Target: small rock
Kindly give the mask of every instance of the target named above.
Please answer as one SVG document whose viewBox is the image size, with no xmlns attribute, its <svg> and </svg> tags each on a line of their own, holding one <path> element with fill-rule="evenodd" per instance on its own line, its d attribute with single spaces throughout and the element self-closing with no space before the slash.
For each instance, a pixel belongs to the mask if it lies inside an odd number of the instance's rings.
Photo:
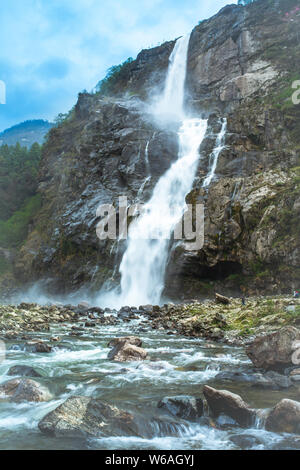
<svg viewBox="0 0 300 470">
<path fill-rule="evenodd" d="M 176 396 L 172 397 L 166 397 L 161 400 L 158 404 L 158 408 L 161 408 L 167 411 L 173 416 L 184 419 L 193 421 L 199 418 L 203 415 L 203 402 L 201 398 L 196 398 L 188 396 Z"/>
<path fill-rule="evenodd" d="M 216 302 L 219 303 L 226 305 L 229 305 L 230 303 L 230 299 L 217 293 L 215 295 Z"/>
<path fill-rule="evenodd" d="M 256 437 L 251 435 L 245 434 L 241 434 L 239 435 L 234 435 L 229 438 L 231 442 L 232 442 L 239 448 L 243 450 L 250 449 L 254 447 L 256 447 L 262 444 L 260 440 Z"/>
<path fill-rule="evenodd" d="M 35 346 L 35 352 L 40 353 L 51 353 L 52 351 L 52 347 L 50 345 L 43 343 L 37 343 Z"/>
</svg>

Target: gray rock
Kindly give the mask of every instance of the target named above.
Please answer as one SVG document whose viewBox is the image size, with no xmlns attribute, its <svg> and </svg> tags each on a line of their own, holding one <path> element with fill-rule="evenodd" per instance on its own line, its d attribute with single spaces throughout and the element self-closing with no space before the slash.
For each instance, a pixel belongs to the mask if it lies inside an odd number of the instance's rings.
<svg viewBox="0 0 300 470">
<path fill-rule="evenodd" d="M 37 382 L 30 379 L 14 379 L 4 383 L 0 387 L 0 395 L 8 396 L 12 402 L 19 403 L 26 401 L 33 402 L 42 402 L 51 400 L 51 395 L 49 391 L 43 386 Z"/>
<path fill-rule="evenodd" d="M 256 338 L 246 349 L 246 353 L 256 367 L 274 370 L 282 370 L 293 365 L 292 356 L 295 350 L 294 345 L 297 341 L 300 341 L 300 330 L 291 326 L 283 328 L 277 332 Z"/>
<path fill-rule="evenodd" d="M 230 437 L 230 441 L 232 441 L 238 448 L 243 450 L 250 449 L 254 447 L 256 447 L 262 444 L 262 442 L 256 437 L 251 435 L 245 434 L 241 434 L 239 435 L 234 435 Z"/>
<path fill-rule="evenodd" d="M 288 399 L 283 399 L 271 410 L 266 420 L 265 426 L 268 431 L 277 432 L 296 433 L 300 433 L 300 402 Z"/>
<path fill-rule="evenodd" d="M 164 409 L 169 413 L 174 416 L 188 420 L 194 421 L 203 416 L 203 402 L 201 398 L 197 398 L 188 396 L 175 396 L 173 397 L 166 397 L 161 400 L 158 404 L 158 408 Z"/>
<path fill-rule="evenodd" d="M 205 385 L 203 389 L 203 393 L 207 401 L 209 408 L 214 416 L 218 417 L 219 415 L 224 414 L 230 417 L 237 422 L 240 426 L 249 426 L 254 423 L 255 416 L 255 412 L 240 396 L 226 390 L 217 390 L 209 386 Z"/>
<path fill-rule="evenodd" d="M 41 432 L 46 435 L 56 437 L 80 438 L 91 437 L 134 436 L 149 438 L 157 435 L 157 428 L 163 435 L 180 435 L 184 427 L 172 420 L 164 420 L 135 414 L 120 409 L 116 407 L 93 398 L 76 396 L 70 398 L 65 402 L 53 411 L 47 414 L 40 422 L 38 426 Z"/>
<path fill-rule="evenodd" d="M 125 342 L 118 342 L 108 354 L 108 359 L 120 362 L 136 361 L 145 360 L 148 355 L 144 349 L 132 344 Z"/>
<path fill-rule="evenodd" d="M 21 365 L 17 366 L 14 366 L 10 368 L 7 374 L 9 376 L 13 376 L 32 377 L 42 377 L 42 375 L 34 369 L 32 367 Z"/>
</svg>

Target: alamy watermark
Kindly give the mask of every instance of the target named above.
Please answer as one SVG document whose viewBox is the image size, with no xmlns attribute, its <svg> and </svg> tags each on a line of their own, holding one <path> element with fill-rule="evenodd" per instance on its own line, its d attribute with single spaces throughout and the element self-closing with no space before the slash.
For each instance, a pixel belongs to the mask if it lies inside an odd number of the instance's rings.
<svg viewBox="0 0 300 470">
<path fill-rule="evenodd" d="M 292 83 L 292 89 L 293 89 L 297 90 L 292 94 L 292 101 L 294 105 L 299 105 L 300 103 L 300 80 L 297 80 Z"/>
<path fill-rule="evenodd" d="M 176 240 L 184 240 L 185 248 L 190 251 L 198 251 L 203 247 L 204 241 L 204 204 L 199 204 L 193 205 L 188 203 L 184 214 L 176 224 L 172 224 L 172 213 L 176 212 L 176 208 L 168 207 L 162 204 L 157 213 L 153 213 L 148 205 L 138 204 L 128 205 L 128 201 L 126 196 L 119 197 L 119 207 L 117 208 L 112 204 L 103 204 L 98 207 L 96 214 L 101 219 L 96 228 L 97 237 L 101 240 L 126 240 L 128 236 L 129 222 L 138 217 L 146 217 L 150 210 L 151 214 L 145 224 L 145 230 L 132 230 L 129 238 L 139 240 L 157 240 L 174 238 Z M 163 223 L 170 218 L 171 222 L 171 229 L 169 223 Z"/>
<path fill-rule="evenodd" d="M 0 104 L 6 104 L 6 85 L 4 81 L 0 80 Z"/>
<path fill-rule="evenodd" d="M 4 361 L 6 357 L 6 347 L 4 342 L 0 340 L 0 363 Z"/>
</svg>

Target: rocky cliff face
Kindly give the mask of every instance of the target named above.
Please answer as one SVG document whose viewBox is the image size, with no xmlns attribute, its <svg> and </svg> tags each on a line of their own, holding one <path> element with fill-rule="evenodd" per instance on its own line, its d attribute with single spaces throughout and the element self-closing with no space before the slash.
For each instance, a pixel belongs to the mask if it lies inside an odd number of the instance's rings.
<svg viewBox="0 0 300 470">
<path fill-rule="evenodd" d="M 299 224 L 300 198 L 299 187 L 300 109 L 290 101 L 292 81 L 300 78 L 297 68 L 300 59 L 299 12 L 290 13 L 298 3 L 291 0 L 272 1 L 261 0 L 246 7 L 231 5 L 224 8 L 216 16 L 199 24 L 192 33 L 189 50 L 186 105 L 194 115 L 204 114 L 209 117 L 209 130 L 202 145 L 200 163 L 193 190 L 187 197 L 188 202 L 205 203 L 205 241 L 203 249 L 197 252 L 187 252 L 182 244 L 174 245 L 171 252 L 166 281 L 166 293 L 174 297 L 208 295 L 220 283 L 225 290 L 289 290 L 300 281 L 299 262 Z M 26 242 L 15 262 L 15 275 L 22 281 L 46 279 L 50 290 L 65 292 L 87 285 L 97 290 L 107 281 L 118 283 L 117 267 L 125 244 L 98 240 L 96 233 L 96 210 L 99 204 L 117 202 L 119 196 L 127 195 L 129 204 L 148 200 L 155 183 L 177 157 L 178 146 L 176 128 L 163 129 L 152 118 L 148 104 L 154 89 L 157 94 L 162 89 L 170 55 L 175 42 L 169 42 L 159 47 L 141 52 L 131 64 L 112 96 L 81 94 L 74 112 L 68 120 L 52 130 L 45 148 L 40 174 L 39 190 L 43 204 Z M 220 155 L 215 178 L 207 190 L 202 187 L 209 165 L 209 159 L 224 117 L 228 124 L 225 146 Z"/>
</svg>

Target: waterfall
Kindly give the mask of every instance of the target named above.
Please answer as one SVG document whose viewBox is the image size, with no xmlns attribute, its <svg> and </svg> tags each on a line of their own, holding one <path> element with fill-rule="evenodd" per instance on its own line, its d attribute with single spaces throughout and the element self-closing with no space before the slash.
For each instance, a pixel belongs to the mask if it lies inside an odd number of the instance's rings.
<svg viewBox="0 0 300 470">
<path fill-rule="evenodd" d="M 204 137 L 207 124 L 205 120 L 193 119 L 183 120 L 179 133 L 180 149 L 178 159 L 160 179 L 154 189 L 152 197 L 144 207 L 143 214 L 131 224 L 129 231 L 128 245 L 120 265 L 121 281 L 121 305 L 158 304 L 164 287 L 165 270 L 167 262 L 171 235 L 176 225 L 180 220 L 186 207 L 185 198 L 192 186 L 196 172 L 199 155 L 199 147 Z"/>
<path fill-rule="evenodd" d="M 228 119 L 224 118 L 222 124 L 221 129 L 217 137 L 215 146 L 213 151 L 211 155 L 210 154 L 209 170 L 208 174 L 205 179 L 203 183 L 203 187 L 206 188 L 210 185 L 215 175 L 216 170 L 219 156 L 222 150 L 224 149 L 225 145 L 225 139 L 227 127 L 227 120 Z"/>
<path fill-rule="evenodd" d="M 184 90 L 189 39 L 189 35 L 178 40 L 171 55 L 164 92 L 160 100 L 155 107 L 154 113 L 164 119 L 172 118 L 180 122 L 180 127 L 178 132 L 179 146 L 178 158 L 159 180 L 153 190 L 153 194 L 148 203 L 144 205 L 142 213 L 129 226 L 127 246 L 120 265 L 121 283 L 121 291 L 119 295 L 108 296 L 105 301 L 115 307 L 127 305 L 155 304 L 159 303 L 164 286 L 165 273 L 169 254 L 170 240 L 175 227 L 181 219 L 186 208 L 185 199 L 192 187 L 196 172 L 199 158 L 199 149 L 207 128 L 207 120 L 186 117 L 184 111 Z"/>
<path fill-rule="evenodd" d="M 172 52 L 169 61 L 169 67 L 163 95 L 154 106 L 153 113 L 159 118 L 163 120 L 182 121 L 185 117 L 183 105 L 184 101 L 184 93 L 186 73 L 187 58 L 190 35 L 178 39 Z"/>
</svg>

